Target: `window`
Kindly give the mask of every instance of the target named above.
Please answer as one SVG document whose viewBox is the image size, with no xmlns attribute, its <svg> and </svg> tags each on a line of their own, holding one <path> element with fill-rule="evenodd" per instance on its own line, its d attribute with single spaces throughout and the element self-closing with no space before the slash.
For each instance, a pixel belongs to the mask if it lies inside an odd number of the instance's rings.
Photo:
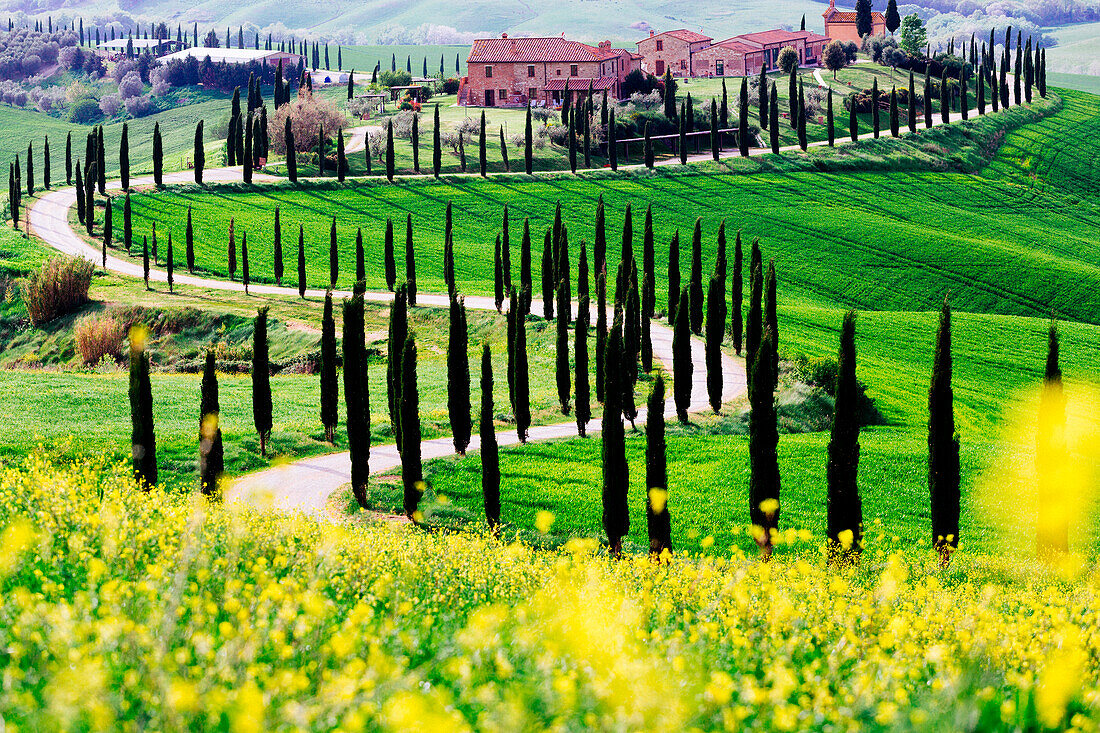
<svg viewBox="0 0 1100 733">
<path fill-rule="evenodd" d="M 663 51 L 663 40 L 657 40 L 656 43 L 656 51 Z"/>
<path fill-rule="evenodd" d="M 499 89 L 499 98 L 503 104 L 509 97 L 507 89 Z"/>
<path fill-rule="evenodd" d="M 535 78 L 535 65 L 528 65 L 527 70 L 527 74 L 528 78 Z"/>
<path fill-rule="evenodd" d="M 683 71 L 687 68 L 687 64 L 686 59 L 681 59 L 680 62 L 680 67 Z"/>
<path fill-rule="evenodd" d="M 537 96 L 537 88 L 528 88 L 528 100 L 534 100 Z"/>
<path fill-rule="evenodd" d="M 559 69 L 556 70 L 556 75 L 559 76 L 561 76 L 561 70 Z"/>
<path fill-rule="evenodd" d="M 570 66 L 570 77 L 577 77 L 579 73 L 578 65 L 574 64 Z"/>
<path fill-rule="evenodd" d="M 724 76 L 724 60 L 720 59 L 716 61 L 716 72 L 715 72 L 717 76 Z"/>
<path fill-rule="evenodd" d="M 492 78 L 493 74 L 493 67 L 491 66 L 485 66 L 485 77 L 488 78 Z"/>
</svg>

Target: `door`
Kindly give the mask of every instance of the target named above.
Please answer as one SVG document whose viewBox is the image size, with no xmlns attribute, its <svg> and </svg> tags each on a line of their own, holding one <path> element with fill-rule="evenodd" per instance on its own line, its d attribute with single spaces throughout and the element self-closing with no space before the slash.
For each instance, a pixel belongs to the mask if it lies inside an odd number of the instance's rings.
<svg viewBox="0 0 1100 733">
<path fill-rule="evenodd" d="M 665 71 L 665 62 L 662 60 L 657 60 L 655 67 L 656 76 L 660 77 L 664 75 Z"/>
<path fill-rule="evenodd" d="M 484 94 L 485 106 L 494 106 L 495 97 L 495 93 L 493 89 L 485 89 Z"/>
<path fill-rule="evenodd" d="M 716 76 L 724 76 L 724 60 L 720 59 L 716 61 Z"/>
</svg>

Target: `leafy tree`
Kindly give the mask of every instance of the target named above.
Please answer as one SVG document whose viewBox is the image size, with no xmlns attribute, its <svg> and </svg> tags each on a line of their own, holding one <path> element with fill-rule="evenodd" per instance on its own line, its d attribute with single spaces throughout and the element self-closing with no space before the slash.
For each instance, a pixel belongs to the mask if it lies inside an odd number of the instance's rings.
<svg viewBox="0 0 1100 733">
<path fill-rule="evenodd" d="M 685 287 L 681 290 L 676 312 L 673 339 L 673 367 L 674 397 L 678 419 L 682 424 L 687 424 L 692 389 L 693 367 L 691 356 L 690 305 L 689 289 Z"/>
<path fill-rule="evenodd" d="M 501 512 L 499 450 L 495 431 L 493 397 L 493 389 L 494 383 L 489 343 L 483 343 L 481 363 L 481 377 L 480 448 L 482 472 L 482 494 L 487 523 L 492 530 L 499 526 Z"/>
<path fill-rule="evenodd" d="M 131 328 L 130 342 L 129 396 L 132 430 L 131 434 L 133 469 L 134 477 L 140 489 L 149 490 L 156 485 L 158 480 L 156 454 L 156 445 L 152 393 L 151 388 L 149 355 L 145 348 L 146 330 L 142 327 Z"/>
<path fill-rule="evenodd" d="M 671 70 L 667 68 L 663 80 L 663 93 L 664 115 L 669 122 L 674 122 L 677 118 L 676 97 L 677 85 L 671 74 Z"/>
<path fill-rule="evenodd" d="M 462 297 L 452 296 L 450 305 L 449 336 L 447 354 L 448 386 L 448 414 L 456 453 L 464 455 L 469 444 L 472 430 L 471 419 L 470 374 L 468 355 L 468 330 L 465 306 Z"/>
<path fill-rule="evenodd" d="M 219 496 L 219 482 L 224 470 L 224 455 L 220 419 L 219 391 L 216 370 L 215 355 L 213 349 L 207 349 L 201 385 L 199 449 L 199 464 L 200 490 L 203 495 L 210 497 Z"/>
<path fill-rule="evenodd" d="M 266 450 L 272 427 L 272 397 L 270 379 L 269 349 L 267 325 L 268 307 L 259 308 L 254 323 L 252 371 L 252 399 L 254 424 L 259 436 L 261 455 L 266 457 Z"/>
<path fill-rule="evenodd" d="M 848 56 L 843 43 L 839 41 L 833 41 L 826 45 L 822 53 L 822 63 L 834 76 L 834 81 L 837 77 L 837 72 L 848 65 Z"/>
<path fill-rule="evenodd" d="M 903 50 L 914 56 L 921 54 L 927 43 L 927 32 L 922 19 L 916 13 L 905 16 L 900 22 L 901 32 L 900 39 L 900 45 Z"/>
<path fill-rule="evenodd" d="M 946 565 L 959 542 L 960 490 L 960 474 L 959 441 L 956 431 L 953 408 L 951 337 L 951 309 L 945 298 L 940 317 L 929 395 L 928 466 L 928 477 L 931 500 L 932 541 L 941 558 L 941 563 Z"/>
<path fill-rule="evenodd" d="M 603 525 L 608 538 L 610 554 L 614 557 L 620 557 L 622 553 L 622 539 L 629 533 L 629 513 L 627 499 L 629 483 L 629 470 L 625 453 L 625 437 L 621 404 L 622 387 L 619 367 L 623 347 L 621 318 L 616 318 L 610 334 L 606 352 L 603 425 L 601 454 L 603 473 L 602 491 Z"/>
<path fill-rule="evenodd" d="M 335 444 L 335 432 L 338 422 L 338 397 L 339 387 L 337 369 L 337 356 L 336 333 L 333 309 L 332 294 L 330 290 L 326 295 L 323 313 L 320 349 L 320 415 L 326 439 L 330 444 Z"/>
<path fill-rule="evenodd" d="M 670 524 L 670 517 L 668 509 L 668 490 L 664 411 L 665 407 L 665 386 L 663 374 L 657 373 L 648 403 L 648 415 L 646 425 L 646 482 L 647 492 L 646 513 L 650 556 L 655 560 L 672 551 Z"/>
<path fill-rule="evenodd" d="M 830 562 L 842 562 L 858 558 L 862 548 L 863 519 L 857 479 L 860 448 L 859 441 L 859 411 L 860 389 L 856 376 L 855 311 L 850 311 L 845 315 L 841 331 L 835 392 L 835 407 L 828 450 L 827 473 L 827 537 Z"/>
<path fill-rule="evenodd" d="M 772 545 L 772 533 L 778 529 L 779 519 L 780 477 L 777 452 L 778 430 L 774 398 L 775 382 L 771 363 L 775 352 L 772 335 L 769 329 L 763 335 L 755 355 L 754 364 L 750 374 L 752 385 L 749 391 L 750 410 L 749 433 L 750 484 L 749 488 L 750 518 L 764 559 L 770 557 Z"/>
<path fill-rule="evenodd" d="M 797 71 L 799 64 L 798 52 L 792 46 L 786 46 L 780 51 L 776 61 L 778 69 L 785 74 L 792 74 Z"/>
</svg>

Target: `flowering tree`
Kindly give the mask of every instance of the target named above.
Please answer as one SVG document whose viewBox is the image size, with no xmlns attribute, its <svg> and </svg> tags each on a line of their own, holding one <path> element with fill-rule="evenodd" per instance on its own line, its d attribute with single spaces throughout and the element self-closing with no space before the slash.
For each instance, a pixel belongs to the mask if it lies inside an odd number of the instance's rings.
<svg viewBox="0 0 1100 733">
<path fill-rule="evenodd" d="M 298 152 L 316 150 L 318 130 L 323 125 L 326 139 L 332 140 L 336 133 L 348 125 L 347 117 L 336 108 L 335 102 L 305 93 L 279 108 L 269 119 L 269 137 L 272 148 L 278 154 L 286 154 L 284 131 L 286 120 L 290 118 L 294 139 L 295 147 Z"/>
</svg>

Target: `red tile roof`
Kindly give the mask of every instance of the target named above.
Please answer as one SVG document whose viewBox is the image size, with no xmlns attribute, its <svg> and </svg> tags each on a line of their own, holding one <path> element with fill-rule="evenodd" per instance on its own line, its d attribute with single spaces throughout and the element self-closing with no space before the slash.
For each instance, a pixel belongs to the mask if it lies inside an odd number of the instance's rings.
<svg viewBox="0 0 1100 733">
<path fill-rule="evenodd" d="M 603 51 L 592 46 L 560 37 L 546 38 L 499 38 L 475 40 L 468 58 L 468 63 L 531 63 L 554 62 L 592 62 L 601 60 Z"/>
<path fill-rule="evenodd" d="M 829 22 L 840 23 L 857 23 L 857 13 L 853 11 L 849 12 L 836 11 L 833 7 L 822 14 Z M 885 16 L 880 12 L 875 11 L 871 14 L 873 23 L 885 23 Z"/>
<path fill-rule="evenodd" d="M 670 36 L 689 43 L 706 42 L 711 41 L 713 38 L 685 29 L 680 29 L 663 32 L 650 37 L 655 38 L 663 36 Z"/>
<path fill-rule="evenodd" d="M 829 41 L 830 39 L 826 36 L 820 35 L 810 31 L 797 31 L 793 34 L 804 39 L 807 43 L 816 42 Z"/>
<path fill-rule="evenodd" d="M 600 91 L 609 90 L 613 88 L 617 77 L 611 76 L 596 78 L 572 77 L 567 79 L 563 78 L 556 78 L 548 81 L 544 88 L 547 91 L 561 91 L 567 89 L 574 91 L 586 91 L 591 83 L 593 91 Z"/>
<path fill-rule="evenodd" d="M 782 30 L 771 30 L 746 34 L 735 37 L 740 41 L 767 45 L 800 39 L 802 36 L 794 32 Z"/>
<path fill-rule="evenodd" d="M 738 53 L 746 54 L 747 53 L 763 53 L 762 49 L 757 46 L 748 44 L 740 40 L 738 36 L 715 43 L 712 47 L 722 47 Z"/>
</svg>

